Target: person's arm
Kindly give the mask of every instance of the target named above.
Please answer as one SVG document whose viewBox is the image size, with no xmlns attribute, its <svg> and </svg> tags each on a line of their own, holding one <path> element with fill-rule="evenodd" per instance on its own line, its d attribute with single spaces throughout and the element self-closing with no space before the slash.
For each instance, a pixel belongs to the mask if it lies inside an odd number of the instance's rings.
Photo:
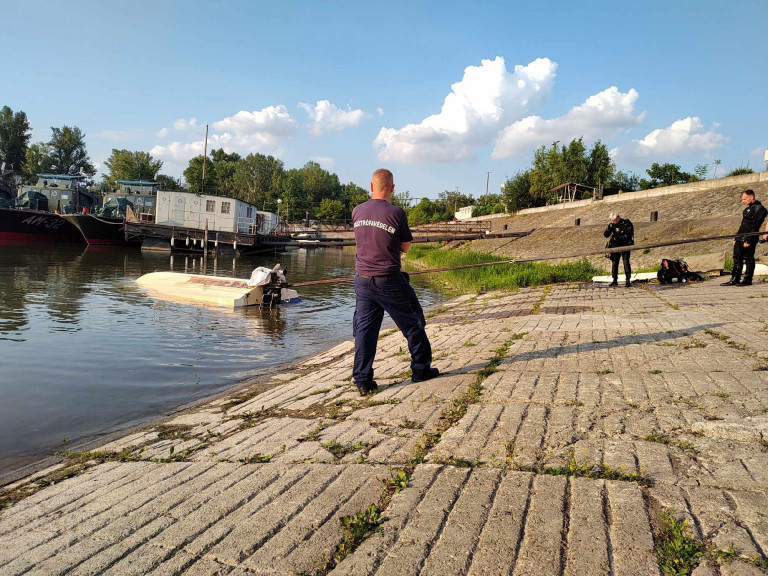
<svg viewBox="0 0 768 576">
<path fill-rule="evenodd" d="M 611 236 L 613 230 L 612 225 L 610 223 L 604 232 L 604 237 L 608 238 L 609 237 Z"/>
<path fill-rule="evenodd" d="M 400 251 L 405 254 L 408 252 L 411 246 L 411 242 L 401 242 Z"/>
</svg>

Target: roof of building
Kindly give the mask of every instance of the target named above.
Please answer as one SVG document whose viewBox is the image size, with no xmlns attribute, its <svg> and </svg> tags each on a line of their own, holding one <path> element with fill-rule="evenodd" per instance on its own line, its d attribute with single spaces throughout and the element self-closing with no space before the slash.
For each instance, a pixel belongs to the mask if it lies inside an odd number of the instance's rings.
<svg viewBox="0 0 768 576">
<path fill-rule="evenodd" d="M 44 173 L 36 175 L 40 178 L 46 178 L 53 179 L 51 178 L 66 180 L 84 179 L 88 177 L 81 175 L 77 175 L 55 174 Z"/>
<path fill-rule="evenodd" d="M 145 185 L 149 186 L 158 185 L 158 183 L 150 180 L 146 181 L 142 180 L 117 180 L 118 184 L 139 185 Z"/>
</svg>

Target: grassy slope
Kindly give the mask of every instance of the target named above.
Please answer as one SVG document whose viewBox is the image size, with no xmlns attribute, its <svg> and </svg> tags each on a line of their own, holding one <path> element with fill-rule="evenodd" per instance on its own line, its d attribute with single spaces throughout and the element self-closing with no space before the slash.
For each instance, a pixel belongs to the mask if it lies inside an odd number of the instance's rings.
<svg viewBox="0 0 768 576">
<path fill-rule="evenodd" d="M 563 263 L 555 265 L 548 263 L 526 263 L 491 266 L 474 269 L 443 272 L 431 275 L 431 279 L 447 284 L 450 291 L 463 293 L 484 290 L 514 290 L 521 287 L 572 281 L 590 281 L 592 276 L 601 273 L 585 260 L 575 262 Z M 425 245 L 419 244 L 412 247 L 404 261 L 408 264 L 414 261 L 419 268 L 436 268 L 502 261 L 504 259 L 490 254 L 463 250 L 441 250 L 437 245 Z"/>
</svg>

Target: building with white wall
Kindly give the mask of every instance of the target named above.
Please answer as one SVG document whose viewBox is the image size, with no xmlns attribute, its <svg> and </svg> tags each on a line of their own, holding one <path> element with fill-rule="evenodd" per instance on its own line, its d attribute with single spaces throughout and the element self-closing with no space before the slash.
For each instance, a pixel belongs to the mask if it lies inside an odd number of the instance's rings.
<svg viewBox="0 0 768 576">
<path fill-rule="evenodd" d="M 259 211 L 255 206 L 241 200 L 222 196 L 206 195 L 176 191 L 158 191 L 155 223 L 164 225 L 191 228 L 204 229 L 207 223 L 209 231 L 221 231 L 248 234 L 272 234 L 278 229 L 280 220 L 278 215 L 270 212 Z"/>
</svg>

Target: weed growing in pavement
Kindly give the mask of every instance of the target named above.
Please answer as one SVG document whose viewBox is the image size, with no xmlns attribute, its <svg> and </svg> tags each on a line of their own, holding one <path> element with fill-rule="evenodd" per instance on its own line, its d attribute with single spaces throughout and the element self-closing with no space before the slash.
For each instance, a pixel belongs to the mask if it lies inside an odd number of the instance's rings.
<svg viewBox="0 0 768 576">
<path fill-rule="evenodd" d="M 476 343 L 472 342 L 472 340 L 471 339 L 464 342 L 463 347 L 473 347 L 477 345 Z"/>
<path fill-rule="evenodd" d="M 714 392 L 709 394 L 712 396 L 719 397 L 719 398 L 726 399 L 730 397 L 730 394 L 726 392 Z"/>
<path fill-rule="evenodd" d="M 605 375 L 613 373 L 613 370 L 609 369 L 604 369 L 597 371 L 596 374 L 601 375 Z"/>
<path fill-rule="evenodd" d="M 760 358 L 753 366 L 753 371 L 768 371 L 768 360 Z"/>
<path fill-rule="evenodd" d="M 176 447 L 172 446 L 169 449 L 169 455 L 164 458 L 158 458 L 152 459 L 153 462 L 162 463 L 180 462 L 184 462 L 188 460 L 191 451 L 186 450 L 176 453 L 174 448 Z"/>
<path fill-rule="evenodd" d="M 669 444 L 670 441 L 667 435 L 661 433 L 656 431 L 651 432 L 653 433 L 648 434 L 645 438 L 646 441 L 664 444 Z"/>
<path fill-rule="evenodd" d="M 692 538 L 689 532 L 688 520 L 677 521 L 670 510 L 664 510 L 659 515 L 660 524 L 659 535 L 656 542 L 658 564 L 663 576 L 688 576 L 698 566 L 705 554 L 705 548 L 701 543 Z"/>
<path fill-rule="evenodd" d="M 243 458 L 239 460 L 241 463 L 248 464 L 267 463 L 271 461 L 274 455 L 272 454 L 267 454 L 257 453 L 250 456 Z"/>
<path fill-rule="evenodd" d="M 402 428 L 411 429 L 421 429 L 423 426 L 423 424 L 409 419 L 405 417 L 403 417 L 398 427 Z"/>
<path fill-rule="evenodd" d="M 391 494 L 393 494 L 405 489 L 407 487 L 410 475 L 407 471 L 400 469 L 389 478 L 381 480 L 384 484 L 386 490 Z"/>
<path fill-rule="evenodd" d="M 478 466 L 480 463 L 479 459 L 472 461 L 462 458 L 452 456 L 448 458 L 444 458 L 440 459 L 431 460 L 429 461 L 436 464 L 440 464 L 463 468 L 472 468 Z"/>
<path fill-rule="evenodd" d="M 730 347 L 740 350 L 744 351 L 748 350 L 747 344 L 743 343 L 736 342 L 726 335 L 720 332 L 708 328 L 704 330 L 706 334 L 714 338 L 723 342 Z"/>
<path fill-rule="evenodd" d="M 369 445 L 360 441 L 356 443 L 347 445 L 339 443 L 336 439 L 330 441 L 320 445 L 332 454 L 338 460 L 342 458 L 347 454 L 361 450 L 367 447 Z"/>
<path fill-rule="evenodd" d="M 572 451 L 569 451 L 569 462 L 565 466 L 555 467 L 533 466 L 517 466 L 515 469 L 534 472 L 540 474 L 559 476 L 570 476 L 612 480 L 636 482 L 641 485 L 646 486 L 652 486 L 653 482 L 651 478 L 646 477 L 643 473 L 645 469 L 641 468 L 639 472 L 626 472 L 623 467 L 618 470 L 609 466 L 604 463 L 597 465 L 591 465 L 588 463 L 577 460 Z"/>
<path fill-rule="evenodd" d="M 401 345 L 394 353 L 395 356 L 401 356 L 405 354 L 405 350 L 404 350 Z"/>
<path fill-rule="evenodd" d="M 571 399 L 563 403 L 567 406 L 571 406 L 580 407 L 585 405 L 582 401 L 575 399 Z"/>
<path fill-rule="evenodd" d="M 662 370 L 658 369 L 654 369 L 649 371 L 649 374 L 654 374 L 654 375 L 663 373 L 662 372 Z"/>
<path fill-rule="evenodd" d="M 682 345 L 682 348 L 687 350 L 688 349 L 703 348 L 707 346 L 707 344 L 699 339 L 691 337 L 689 342 Z"/>
<path fill-rule="evenodd" d="M 425 318 L 428 319 L 445 312 L 449 310 L 448 309 L 447 307 L 442 306 L 430 311 L 426 314 L 425 313 Z"/>
<path fill-rule="evenodd" d="M 677 440 L 674 445 L 674 446 L 682 449 L 688 452 L 694 456 L 697 452 L 694 444 L 688 441 Z"/>
</svg>

